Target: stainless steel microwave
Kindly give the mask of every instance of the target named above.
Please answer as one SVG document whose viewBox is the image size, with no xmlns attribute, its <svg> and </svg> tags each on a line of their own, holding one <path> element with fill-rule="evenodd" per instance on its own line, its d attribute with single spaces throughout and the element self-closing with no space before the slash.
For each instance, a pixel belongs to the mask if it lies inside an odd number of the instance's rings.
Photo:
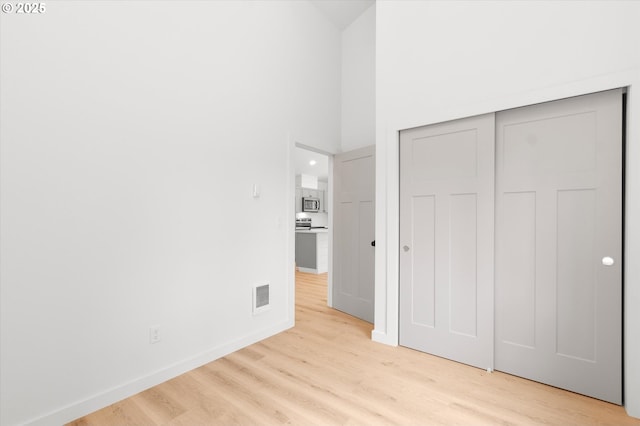
<svg viewBox="0 0 640 426">
<path fill-rule="evenodd" d="M 305 212 L 319 212 L 320 208 L 320 201 L 318 198 L 308 197 L 303 197 L 302 200 L 302 211 Z"/>
</svg>

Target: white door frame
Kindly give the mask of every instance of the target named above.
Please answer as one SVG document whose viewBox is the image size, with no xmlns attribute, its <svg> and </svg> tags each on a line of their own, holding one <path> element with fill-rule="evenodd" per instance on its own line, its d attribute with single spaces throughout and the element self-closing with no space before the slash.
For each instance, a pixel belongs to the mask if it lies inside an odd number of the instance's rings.
<svg viewBox="0 0 640 426">
<path fill-rule="evenodd" d="M 420 123 L 408 121 L 391 125 L 377 135 L 376 155 L 376 237 L 380 250 L 376 251 L 375 300 L 375 318 L 372 340 L 394 346 L 398 346 L 399 316 L 398 302 L 399 298 L 399 251 L 400 247 L 399 232 L 400 205 L 399 198 L 399 142 L 401 130 L 430 125 L 487 113 L 501 111 L 575 96 L 579 96 L 623 87 L 627 87 L 627 117 L 633 117 L 632 105 L 635 98 L 640 105 L 640 93 L 633 92 L 631 83 L 635 82 L 635 87 L 640 87 L 640 77 L 632 73 L 626 73 L 608 81 L 596 80 L 587 82 L 579 87 L 563 88 L 552 88 L 530 93 L 520 99 L 505 99 L 501 101 L 472 106 L 464 116 L 438 117 L 436 121 L 427 119 Z M 640 173 L 640 167 L 637 171 L 630 169 L 628 160 L 625 169 L 626 190 L 625 201 L 633 186 L 636 192 L 640 194 L 640 175 L 636 189 L 631 175 Z M 640 140 L 640 127 L 633 128 L 632 120 L 627 120 L 627 159 L 631 158 L 629 148 L 632 140 Z M 627 214 L 626 226 L 624 236 L 626 247 L 633 238 L 629 225 L 631 216 Z M 629 270 L 633 261 L 626 256 L 625 281 L 629 283 Z M 632 207 L 626 202 L 626 212 L 630 212 Z M 640 332 L 640 313 L 637 323 Z M 625 309 L 625 316 L 629 316 L 629 309 Z M 634 336 L 625 330 L 625 336 Z M 640 279 L 640 267 L 636 279 Z M 630 254 L 625 249 L 625 255 Z"/>
<path fill-rule="evenodd" d="M 623 287 L 625 296 L 623 325 L 624 329 L 624 382 L 625 408 L 634 415 L 640 414 L 640 354 L 640 345 L 629 345 L 640 332 L 640 312 L 633 308 L 640 300 L 640 286 L 630 287 L 630 283 L 640 283 L 640 220 L 633 220 L 633 211 L 640 208 L 640 168 L 636 163 L 631 168 L 631 160 L 640 148 L 640 120 L 631 118 L 637 115 L 633 105 L 640 104 L 640 91 L 636 92 L 635 88 L 640 88 L 640 75 L 633 70 L 604 75 L 578 82 L 550 87 L 477 103 L 469 103 L 452 112 L 444 110 L 439 116 L 425 115 L 420 119 L 420 111 L 415 111 L 412 116 L 402 121 L 382 123 L 377 123 L 376 148 L 376 231 L 377 244 L 375 280 L 375 316 L 372 340 L 394 346 L 398 345 L 399 289 L 399 130 L 477 115 L 623 87 L 627 87 L 627 111 L 625 183 L 625 219 L 624 242 L 625 263 Z"/>
<path fill-rule="evenodd" d="M 290 178 L 293 182 L 290 186 L 289 200 L 295 198 L 295 149 L 298 148 L 318 153 L 328 157 L 328 187 L 326 197 L 328 220 L 328 257 L 327 290 L 327 306 L 333 307 L 332 279 L 333 275 L 333 203 L 332 195 L 334 189 L 333 174 L 333 170 L 334 154 L 328 152 L 314 147 L 297 142 L 295 142 L 294 138 L 290 138 Z M 292 252 L 289 257 L 294 260 L 289 264 L 295 263 L 295 226 L 291 226 L 288 231 L 292 234 L 291 239 L 293 241 Z M 295 294 L 295 275 L 294 273 L 292 292 L 290 299 L 292 302 L 294 313 L 295 311 L 295 297 L 292 295 Z M 293 210 L 295 213 L 295 206 L 293 206 Z"/>
</svg>

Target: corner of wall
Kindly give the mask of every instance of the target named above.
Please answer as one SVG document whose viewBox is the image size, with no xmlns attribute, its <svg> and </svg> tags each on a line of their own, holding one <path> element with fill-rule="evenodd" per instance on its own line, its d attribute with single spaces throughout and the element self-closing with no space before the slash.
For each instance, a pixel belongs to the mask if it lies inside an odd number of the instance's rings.
<svg viewBox="0 0 640 426">
<path fill-rule="evenodd" d="M 398 342 L 387 334 L 387 333 L 377 330 L 374 329 L 371 334 L 371 337 L 374 342 L 381 343 L 387 345 L 396 347 L 398 346 Z"/>
</svg>

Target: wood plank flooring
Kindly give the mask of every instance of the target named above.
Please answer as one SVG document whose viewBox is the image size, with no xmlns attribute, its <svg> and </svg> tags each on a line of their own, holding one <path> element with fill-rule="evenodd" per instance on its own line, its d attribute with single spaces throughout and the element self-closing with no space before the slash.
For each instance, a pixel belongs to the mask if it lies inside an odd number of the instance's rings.
<svg viewBox="0 0 640 426">
<path fill-rule="evenodd" d="M 296 327 L 220 359 L 75 421 L 71 425 L 337 425 L 640 425 L 640 420 L 628 417 L 622 407 L 498 372 L 492 373 L 401 347 L 394 348 L 370 341 L 372 325 L 326 307 L 326 274 L 316 275 L 297 272 L 296 277 Z"/>
</svg>

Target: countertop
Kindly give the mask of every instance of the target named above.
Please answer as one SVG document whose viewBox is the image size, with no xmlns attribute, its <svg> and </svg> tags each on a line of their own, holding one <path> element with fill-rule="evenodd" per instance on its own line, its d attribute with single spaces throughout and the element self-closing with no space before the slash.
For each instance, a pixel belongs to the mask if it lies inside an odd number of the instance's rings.
<svg viewBox="0 0 640 426">
<path fill-rule="evenodd" d="M 328 229 L 326 228 L 313 228 L 308 230 L 296 229 L 296 233 L 301 233 L 305 234 L 314 233 L 328 233 Z"/>
</svg>

